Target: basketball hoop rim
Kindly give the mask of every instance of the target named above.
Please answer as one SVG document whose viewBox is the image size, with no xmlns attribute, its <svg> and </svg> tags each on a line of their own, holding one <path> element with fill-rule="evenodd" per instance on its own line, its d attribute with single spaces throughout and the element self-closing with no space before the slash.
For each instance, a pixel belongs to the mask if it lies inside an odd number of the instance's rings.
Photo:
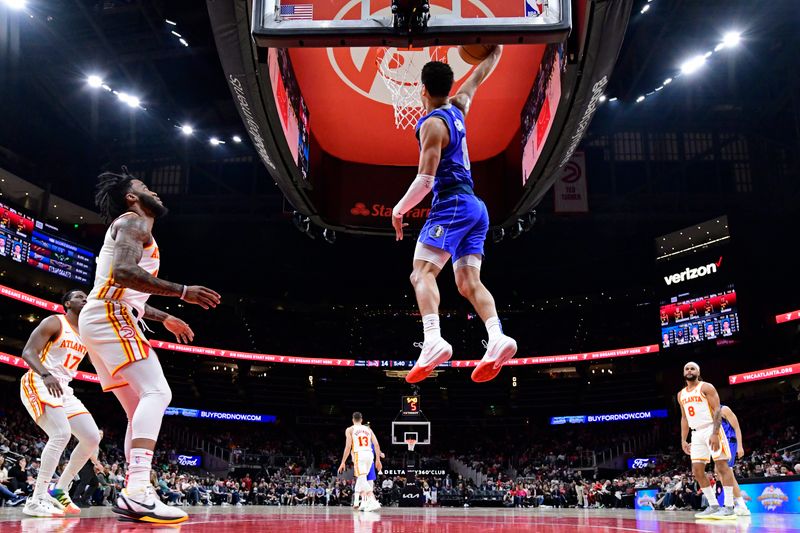
<svg viewBox="0 0 800 533">
<path fill-rule="evenodd" d="M 405 441 L 408 447 L 409 452 L 410 451 L 413 451 L 415 446 L 418 441 L 417 439 L 406 439 Z"/>
</svg>

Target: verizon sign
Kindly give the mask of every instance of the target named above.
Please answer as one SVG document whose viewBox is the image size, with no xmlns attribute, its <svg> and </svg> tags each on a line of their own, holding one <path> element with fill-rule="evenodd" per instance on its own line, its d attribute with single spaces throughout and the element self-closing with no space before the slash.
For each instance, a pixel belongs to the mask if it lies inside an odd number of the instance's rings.
<svg viewBox="0 0 800 533">
<path fill-rule="evenodd" d="M 664 276 L 664 280 L 667 285 L 674 285 L 685 281 L 694 279 L 716 273 L 721 266 L 723 258 L 721 256 L 716 263 L 710 263 L 706 265 L 694 268 L 688 267 L 683 272 L 675 273 L 670 275 Z"/>
</svg>

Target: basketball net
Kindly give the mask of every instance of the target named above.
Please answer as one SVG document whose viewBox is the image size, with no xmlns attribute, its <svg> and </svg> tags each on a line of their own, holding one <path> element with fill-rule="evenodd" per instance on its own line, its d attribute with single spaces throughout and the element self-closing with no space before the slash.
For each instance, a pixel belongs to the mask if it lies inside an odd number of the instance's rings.
<svg viewBox="0 0 800 533">
<path fill-rule="evenodd" d="M 394 112 L 395 125 L 397 129 L 407 129 L 415 126 L 424 113 L 420 92 L 421 85 L 420 74 L 425 64 L 431 61 L 438 61 L 447 62 L 447 51 L 450 47 L 444 46 L 438 47 L 434 46 L 425 48 L 409 48 L 405 49 L 390 47 L 380 47 L 376 60 L 381 79 L 391 95 Z"/>
<path fill-rule="evenodd" d="M 416 446 L 417 440 L 415 439 L 406 439 L 405 441 L 408 447 L 408 450 L 413 452 L 414 450 L 415 444 Z"/>
</svg>

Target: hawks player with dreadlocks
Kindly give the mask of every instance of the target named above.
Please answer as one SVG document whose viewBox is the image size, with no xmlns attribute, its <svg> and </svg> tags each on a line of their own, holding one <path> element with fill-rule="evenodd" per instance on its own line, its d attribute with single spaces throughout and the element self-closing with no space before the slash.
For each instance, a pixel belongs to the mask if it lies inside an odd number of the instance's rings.
<svg viewBox="0 0 800 533">
<path fill-rule="evenodd" d="M 127 486 L 122 490 L 113 510 L 124 518 L 153 523 L 179 523 L 189 518 L 181 509 L 163 504 L 150 483 L 150 476 L 153 453 L 164 413 L 171 400 L 171 392 L 158 359 L 137 323 L 144 319 L 159 321 L 175 336 L 178 342 L 187 343 L 193 341 L 194 333 L 185 322 L 145 303 L 151 294 L 175 297 L 207 309 L 217 307 L 221 295 L 205 287 L 179 284 L 158 278 L 160 250 L 152 234 L 153 223 L 168 212 L 158 195 L 124 169 L 122 174 L 106 172 L 99 176 L 95 201 L 106 221 L 110 223 L 98 258 L 95 282 L 79 320 L 81 334 L 104 391 L 113 390 L 128 415 L 128 431 L 126 437 L 126 457 L 128 464 Z"/>
</svg>

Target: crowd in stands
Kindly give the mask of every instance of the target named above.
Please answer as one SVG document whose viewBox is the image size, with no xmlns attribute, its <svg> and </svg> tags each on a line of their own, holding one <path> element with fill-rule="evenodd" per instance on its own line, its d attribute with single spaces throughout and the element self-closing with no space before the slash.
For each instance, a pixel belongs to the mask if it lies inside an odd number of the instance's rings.
<svg viewBox="0 0 800 533">
<path fill-rule="evenodd" d="M 688 460 L 679 447 L 678 431 L 668 425 L 670 435 L 661 441 L 676 444 L 642 455 L 656 459 L 648 468 L 615 473 L 581 468 L 588 443 L 608 445 L 634 434 L 620 431 L 562 428 L 550 428 L 516 439 L 529 444 L 515 447 L 511 439 L 502 446 L 473 439 L 468 452 L 425 450 L 428 464 L 444 465 L 451 456 L 480 473 L 481 484 L 455 473 L 417 479 L 427 504 L 444 506 L 577 507 L 631 508 L 637 488 L 658 488 L 657 509 L 699 509 L 705 505 Z M 152 482 L 163 499 L 173 505 L 228 505 L 323 506 L 351 505 L 354 481 L 335 475 L 341 453 L 338 440 L 328 438 L 324 431 L 307 439 L 310 448 L 300 453 L 291 433 L 272 429 L 213 433 L 214 442 L 235 454 L 252 454 L 286 459 L 274 468 L 239 468 L 219 477 L 199 469 L 181 466 L 176 459 L 176 450 L 165 431 L 156 454 Z M 734 469 L 738 479 L 800 475 L 800 451 L 785 448 L 800 442 L 800 423 L 793 404 L 773 422 L 757 423 L 753 420 L 758 411 L 740 413 L 746 450 Z M 9 505 L 19 504 L 32 490 L 38 470 L 38 458 L 47 438 L 21 407 L 0 412 L 0 500 Z M 125 471 L 122 435 L 107 430 L 96 456 L 72 486 L 73 499 L 80 505 L 110 505 L 124 485 Z M 375 493 L 385 506 L 397 502 L 408 479 L 402 475 L 379 476 L 375 483 Z M 55 475 L 62 471 L 71 450 L 69 446 Z M 392 468 L 394 457 L 388 457 L 383 468 Z M 713 471 L 706 473 L 715 484 Z"/>
</svg>

